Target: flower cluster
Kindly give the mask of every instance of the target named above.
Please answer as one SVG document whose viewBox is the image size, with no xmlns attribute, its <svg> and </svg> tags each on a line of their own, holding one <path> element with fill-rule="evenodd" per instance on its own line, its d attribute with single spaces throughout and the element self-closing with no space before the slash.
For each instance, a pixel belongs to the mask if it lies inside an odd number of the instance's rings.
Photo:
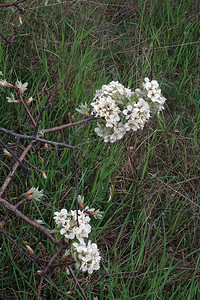
<svg viewBox="0 0 200 300">
<path fill-rule="evenodd" d="M 107 85 L 103 85 L 101 89 L 97 90 L 94 98 L 91 104 L 92 108 L 92 114 L 99 118 L 99 121 L 94 131 L 99 136 L 103 138 L 105 142 L 109 142 L 113 143 L 117 140 L 122 139 L 126 132 L 131 130 L 136 131 L 143 128 L 151 116 L 152 111 L 159 113 L 164 107 L 165 99 L 162 94 L 158 83 L 155 79 L 151 81 L 146 77 L 141 89 L 137 89 L 132 92 L 131 89 L 125 87 L 117 81 L 112 81 Z M 77 112 L 83 113 L 83 107 L 80 108 Z M 84 105 L 84 112 L 88 109 L 86 105 Z"/>
<path fill-rule="evenodd" d="M 79 243 L 76 242 L 72 244 L 72 255 L 76 262 L 76 268 L 82 270 L 83 272 L 88 271 L 89 275 L 90 274 L 94 273 L 92 272 L 99 269 L 100 267 L 100 262 L 101 258 L 96 244 L 90 241 L 86 244 L 84 240 L 80 238 Z"/>
<path fill-rule="evenodd" d="M 65 238 L 69 239 L 73 239 L 78 238 L 76 239 L 84 238 L 88 238 L 89 234 L 91 231 L 91 227 L 89 223 L 90 221 L 90 217 L 84 214 L 84 212 L 80 210 L 78 210 L 78 223 L 77 220 L 77 214 L 76 210 L 72 210 L 69 212 L 65 209 L 63 209 L 59 212 L 55 212 L 54 220 L 60 230 L 60 234 L 64 236 Z"/>
<path fill-rule="evenodd" d="M 79 196 L 78 201 L 79 199 L 79 205 L 83 210 L 77 210 L 79 211 L 74 210 L 68 211 L 64 208 L 59 212 L 55 212 L 53 217 L 57 226 L 57 230 L 61 236 L 64 236 L 66 241 L 73 240 L 72 246 L 71 247 L 71 251 L 72 255 L 76 262 L 76 267 L 84 272 L 88 271 L 89 275 L 100 268 L 100 258 L 99 251 L 96 244 L 91 242 L 87 240 L 91 231 L 91 225 L 89 224 L 91 219 L 90 216 L 93 216 L 98 219 L 102 218 L 102 214 L 100 211 L 93 208 L 89 209 L 88 205 L 83 209 L 83 205 L 84 197 Z"/>
</svg>

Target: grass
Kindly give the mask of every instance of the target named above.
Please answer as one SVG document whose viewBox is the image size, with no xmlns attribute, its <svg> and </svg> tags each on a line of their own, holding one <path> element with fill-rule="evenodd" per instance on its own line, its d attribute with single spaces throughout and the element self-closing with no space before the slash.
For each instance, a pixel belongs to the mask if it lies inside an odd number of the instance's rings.
<svg viewBox="0 0 200 300">
<path fill-rule="evenodd" d="M 153 119 L 144 130 L 111 145 L 105 144 L 93 134 L 94 124 L 85 128 L 84 134 L 80 131 L 70 143 L 82 146 L 77 156 L 80 162 L 79 171 L 80 190 L 89 205 L 105 211 L 103 219 L 95 223 L 92 236 L 97 241 L 103 258 L 100 270 L 91 276 L 75 272 L 89 299 L 123 299 L 152 300 L 156 299 L 177 300 L 191 300 L 200 298 L 199 270 L 199 207 L 200 203 L 199 190 L 200 167 L 199 162 L 199 124 L 200 120 L 198 63 L 199 55 L 199 22 L 198 1 L 187 0 L 175 1 L 150 1 L 107 0 L 103 1 L 79 1 L 53 5 L 53 1 L 49 1 L 49 6 L 45 7 L 37 1 L 33 1 L 25 10 L 23 18 L 24 24 L 13 37 L 13 50 L 1 40 L 0 49 L 0 57 L 1 69 L 8 81 L 14 82 L 18 78 L 29 83 L 27 97 L 33 96 L 35 100 L 31 107 L 36 117 L 47 96 L 45 90 L 51 92 L 51 101 L 40 126 L 48 128 L 69 122 L 73 114 L 77 121 L 80 117 L 74 109 L 82 102 L 90 103 L 96 89 L 113 80 L 118 80 L 126 86 L 134 88 L 140 84 L 145 76 L 153 75 L 161 84 L 163 93 L 167 99 L 167 105 L 164 113 Z M 32 186 L 44 189 L 46 197 L 43 201 L 24 205 L 22 211 L 32 219 L 41 219 L 45 221 L 48 228 L 53 228 L 53 212 L 64 207 L 68 209 L 74 208 L 75 198 L 75 181 L 72 170 L 72 154 L 70 150 L 60 151 L 60 164 L 65 170 L 64 176 L 54 168 L 55 159 L 54 152 L 50 149 L 40 151 L 44 159 L 43 165 L 34 155 L 29 157 L 30 162 L 36 165 L 48 174 L 46 182 L 37 171 L 32 171 L 33 180 L 25 179 L 19 169 L 6 192 L 5 197 L 13 203 L 17 202 L 20 195 Z M 3 235 L 1 241 L 0 272 L 1 299 L 35 300 L 40 279 L 36 268 L 21 255 Z M 34 250 L 37 257 L 49 258 L 55 251 L 55 247 L 38 232 L 8 212 L 2 206 L 1 211 L 5 231 L 26 251 L 23 241 L 27 240 Z M 31 133 L 30 125 L 22 107 L 6 103 L 5 97 L 9 95 L 9 91 L 1 89 L 0 112 L 0 126 L 23 133 Z M 56 283 L 59 291 L 66 299 L 83 299 L 71 278 L 66 274 L 65 270 L 57 268 L 48 272 L 49 277 Z M 9 9 L 0 9 L 0 16 L 2 21 L 0 31 L 11 37 L 11 22 L 16 22 Z M 49 280 L 45 278 L 41 299 L 60 299 L 58 292 Z M 0 176 L 2 183 L 11 166 L 10 161 L 3 156 L 1 151 Z M 69 130 L 48 134 L 46 138 L 61 141 L 65 140 L 74 130 Z M 109 203 L 110 187 L 114 186 L 114 195 Z M 7 136 L 3 135 L 4 142 L 10 141 Z"/>
</svg>

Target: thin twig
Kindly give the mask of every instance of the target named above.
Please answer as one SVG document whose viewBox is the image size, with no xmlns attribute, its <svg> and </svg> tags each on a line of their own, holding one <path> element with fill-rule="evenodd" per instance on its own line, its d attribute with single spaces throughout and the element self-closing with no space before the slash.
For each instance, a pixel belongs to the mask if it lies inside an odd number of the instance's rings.
<svg viewBox="0 0 200 300">
<path fill-rule="evenodd" d="M 44 143 L 50 144 L 54 146 L 57 145 L 57 146 L 61 146 L 67 148 L 73 149 L 77 149 L 80 147 L 74 146 L 69 145 L 64 142 L 63 143 L 55 142 L 48 140 L 40 138 L 34 136 L 30 136 L 26 135 L 18 134 L 14 132 L 1 127 L 0 126 L 0 131 L 12 136 L 21 138 L 30 140 L 39 142 Z"/>
<path fill-rule="evenodd" d="M 154 175 L 155 174 L 147 173 L 150 175 L 154 178 L 160 182 L 164 185 L 166 186 L 173 191 L 182 197 L 186 199 L 191 203 L 199 208 L 200 208 L 200 204 L 199 206 L 198 204 L 194 202 L 183 194 L 173 188 L 169 185 L 164 182 L 159 178 Z"/>
<path fill-rule="evenodd" d="M 0 31 L 0 35 L 3 40 L 8 44 L 12 47 L 10 48 L 13 48 L 12 43 L 8 38 L 6 38 Z"/>
<path fill-rule="evenodd" d="M 0 232 L 5 235 L 8 240 L 18 249 L 19 253 L 25 257 L 25 259 L 29 260 L 35 265 L 37 269 L 42 271 L 42 269 L 37 263 L 35 260 L 35 258 L 31 256 L 24 252 L 14 239 L 11 238 L 5 231 L 1 226 L 0 228 Z M 49 281 L 56 289 L 62 299 L 65 300 L 65 298 L 63 297 L 55 283 L 53 282 L 49 276 L 45 274 L 45 276 Z"/>
<path fill-rule="evenodd" d="M 20 101 L 23 105 L 26 111 L 34 126 L 36 128 L 37 125 L 36 122 L 33 117 L 28 107 L 24 101 L 23 100 L 22 94 L 19 89 L 13 86 L 16 90 L 18 94 L 19 98 L 20 96 Z"/>
<path fill-rule="evenodd" d="M 70 135 L 66 141 L 67 142 L 69 142 L 70 138 L 71 140 L 73 136 L 76 135 L 77 132 L 87 123 L 91 120 L 96 119 L 96 117 L 92 117 L 94 116 L 90 117 L 84 120 L 86 122 L 84 122 Z"/>
<path fill-rule="evenodd" d="M 0 9 L 2 7 L 6 7 L 15 6 L 28 0 L 17 0 L 19 1 L 10 2 L 0 3 Z"/>
<path fill-rule="evenodd" d="M 17 161 L 16 160 L 15 164 L 14 164 L 12 169 L 9 173 L 0 189 L 0 196 L 2 196 L 10 181 L 19 165 L 19 162 Z M 28 152 L 32 147 L 34 145 L 34 141 L 32 141 L 24 150 L 20 157 L 19 158 L 20 161 L 24 161 L 23 160 Z"/>
<path fill-rule="evenodd" d="M 31 175 L 30 169 L 26 168 L 25 166 L 20 160 L 14 151 L 13 152 L 11 148 L 10 150 L 10 146 L 9 148 L 0 138 L 0 144 L 10 153 L 19 164 L 24 171 L 26 173 L 27 173 L 28 176 L 31 180 L 32 178 L 32 173 Z"/>
<path fill-rule="evenodd" d="M 37 298 L 37 300 L 40 300 L 40 297 L 42 285 L 44 278 L 49 268 L 54 260 L 58 255 L 61 252 L 62 248 L 61 246 L 52 257 L 49 261 L 41 277 L 38 289 Z"/>
<path fill-rule="evenodd" d="M 17 208 L 23 204 L 23 203 L 27 201 L 27 198 L 23 198 L 23 199 L 16 204 L 15 203 L 15 208 Z"/>
<path fill-rule="evenodd" d="M 84 291 L 78 281 L 70 265 L 68 266 L 69 270 L 69 271 L 73 278 L 75 283 L 77 286 L 82 295 L 85 300 L 88 300 L 87 296 L 85 295 Z"/>
<path fill-rule="evenodd" d="M 78 125 L 84 123 L 84 124 L 91 121 L 96 119 L 96 117 L 95 116 L 91 116 L 86 119 L 75 122 L 70 123 L 56 127 L 55 127 L 48 129 L 44 129 L 44 133 L 49 133 L 55 131 L 62 130 L 66 128 Z"/>
<path fill-rule="evenodd" d="M 36 136 L 38 132 L 39 126 L 42 120 L 42 117 L 46 108 L 48 104 L 50 99 L 50 95 L 49 94 L 47 100 L 41 109 L 38 119 L 36 125 L 35 132 L 35 136 Z"/>
<path fill-rule="evenodd" d="M 24 161 L 25 162 L 34 169 L 38 171 L 39 173 L 43 174 L 43 171 L 38 168 L 27 160 L 25 158 Z"/>
<path fill-rule="evenodd" d="M 79 182 L 77 168 L 77 164 L 76 149 L 73 150 L 74 167 L 75 182 L 76 190 L 76 209 L 77 221 L 77 225 L 79 228 L 79 223 L 78 218 L 79 214 L 78 213 L 79 204 L 78 203 L 79 187 Z"/>
<path fill-rule="evenodd" d="M 58 168 L 61 173 L 63 173 L 63 171 L 59 163 L 59 160 L 58 149 L 57 145 L 54 146 L 55 150 L 55 157 L 56 163 L 53 165 Z"/>
</svg>

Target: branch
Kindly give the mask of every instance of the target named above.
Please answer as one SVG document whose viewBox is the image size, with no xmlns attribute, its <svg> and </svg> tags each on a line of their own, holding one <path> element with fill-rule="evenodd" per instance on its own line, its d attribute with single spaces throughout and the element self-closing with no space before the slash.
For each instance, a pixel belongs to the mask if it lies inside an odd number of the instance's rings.
<svg viewBox="0 0 200 300">
<path fill-rule="evenodd" d="M 45 103 L 42 107 L 37 121 L 35 131 L 35 136 L 38 132 L 40 123 L 41 123 L 43 114 L 48 104 L 50 99 L 50 95 L 49 94 Z"/>
<path fill-rule="evenodd" d="M 0 232 L 2 232 L 11 243 L 19 250 L 20 254 L 24 256 L 26 260 L 27 259 L 30 260 L 35 265 L 38 270 L 41 270 L 41 267 L 36 263 L 35 259 L 23 251 L 14 239 L 13 239 L 6 233 L 2 227 L 0 227 Z M 59 291 L 58 287 L 56 285 L 51 279 L 48 275 L 45 274 L 45 276 L 51 283 L 56 289 L 58 293 L 63 300 L 66 300 L 61 294 Z"/>
<path fill-rule="evenodd" d="M 15 172 L 19 165 L 19 162 L 17 161 L 16 160 L 15 164 L 14 164 L 12 169 L 5 180 L 4 183 L 0 189 L 0 197 L 1 197 L 9 183 Z M 24 158 L 28 152 L 32 147 L 34 143 L 34 141 L 32 141 L 24 150 L 20 157 L 19 158 L 20 161 L 23 161 Z"/>
<path fill-rule="evenodd" d="M 83 123 L 85 124 L 97 118 L 95 116 L 91 116 L 86 119 L 71 123 L 70 123 L 56 127 L 55 127 L 48 129 L 44 129 L 44 133 L 49 133 L 55 131 L 62 130 L 66 128 L 78 125 Z"/>
<path fill-rule="evenodd" d="M 72 275 L 73 278 L 78 288 L 82 295 L 85 300 L 88 300 L 87 296 L 85 295 L 84 291 L 78 281 L 70 265 L 68 267 L 71 275 Z"/>
<path fill-rule="evenodd" d="M 58 255 L 61 252 L 62 248 L 61 246 L 60 249 L 59 247 L 56 253 L 55 253 L 49 261 L 44 271 L 40 280 L 40 284 L 39 284 L 37 296 L 37 300 L 40 300 L 40 297 L 42 285 L 44 278 L 49 268 L 54 260 Z"/>
<path fill-rule="evenodd" d="M 0 126 L 0 131 L 12 136 L 21 138 L 30 140 L 39 142 L 44 143 L 50 144 L 54 146 L 55 148 L 55 144 L 57 146 L 61 146 L 67 148 L 74 149 L 78 149 L 78 147 L 77 146 L 73 146 L 69 145 L 64 142 L 64 143 L 55 142 L 40 138 L 38 138 L 34 136 L 30 136 L 26 135 L 18 134 L 14 132 L 1 127 Z"/>
<path fill-rule="evenodd" d="M 17 0 L 19 1 L 11 2 L 0 3 L 0 9 L 2 7 L 6 7 L 15 6 L 23 2 L 28 1 L 26 0 Z"/>
<path fill-rule="evenodd" d="M 37 125 L 31 113 L 30 112 L 30 111 L 25 102 L 23 101 L 22 94 L 19 89 L 13 86 L 16 90 L 20 98 L 20 101 L 23 105 L 27 113 L 33 124 L 36 129 Z"/>
<path fill-rule="evenodd" d="M 79 228 L 78 213 L 79 203 L 78 203 L 79 187 L 79 182 L 77 168 L 77 164 L 76 149 L 73 150 L 74 167 L 74 171 L 76 186 L 76 209 L 77 221 L 77 225 Z"/>
<path fill-rule="evenodd" d="M 16 216 L 20 218 L 33 227 L 34 227 L 40 231 L 44 234 L 50 239 L 53 244 L 61 246 L 61 243 L 55 238 L 53 236 L 48 229 L 34 221 L 29 219 L 29 218 L 20 212 L 15 206 L 11 204 L 6 200 L 0 197 L 0 203 L 10 211 L 12 211 Z"/>
<path fill-rule="evenodd" d="M 12 43 L 9 39 L 7 39 L 0 31 L 0 35 L 3 40 L 8 44 L 12 47 L 10 48 L 13 48 Z"/>
<path fill-rule="evenodd" d="M 31 170 L 25 167 L 25 166 L 20 160 L 14 151 L 11 150 L 10 147 L 8 147 L 0 138 L 0 144 L 10 153 L 19 164 L 21 167 L 27 174 L 30 179 L 32 179 L 32 175 L 30 171 Z"/>
</svg>

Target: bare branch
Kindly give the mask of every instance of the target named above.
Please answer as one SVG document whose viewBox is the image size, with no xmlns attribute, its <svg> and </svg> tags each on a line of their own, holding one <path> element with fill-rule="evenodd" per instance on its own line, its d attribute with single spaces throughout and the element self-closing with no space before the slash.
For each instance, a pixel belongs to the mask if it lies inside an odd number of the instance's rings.
<svg viewBox="0 0 200 300">
<path fill-rule="evenodd" d="M 34 126 L 36 129 L 37 125 L 36 122 L 33 117 L 29 109 L 26 104 L 23 100 L 22 94 L 19 89 L 13 86 L 16 90 L 19 97 L 20 97 L 20 101 L 23 105 L 26 111 Z"/>
<path fill-rule="evenodd" d="M 69 145 L 64 142 L 63 143 L 55 142 L 40 138 L 34 136 L 30 136 L 26 135 L 18 134 L 14 132 L 1 127 L 0 126 L 0 131 L 12 136 L 21 138 L 34 141 L 44 143 L 50 144 L 54 146 L 56 145 L 57 146 L 61 146 L 66 148 L 77 149 L 79 148 L 77 146 L 73 146 Z"/>
<path fill-rule="evenodd" d="M 79 181 L 77 169 L 77 163 L 78 165 L 77 160 L 76 153 L 77 153 L 75 149 L 73 151 L 74 167 L 75 182 L 76 188 L 76 209 L 77 221 L 77 225 L 79 228 L 79 223 L 78 218 L 79 214 L 78 213 L 79 203 L 78 203 L 79 187 Z"/>
<path fill-rule="evenodd" d="M 3 40 L 8 44 L 12 47 L 10 48 L 13 48 L 12 43 L 9 39 L 4 36 L 3 33 L 0 32 L 0 35 Z"/>
<path fill-rule="evenodd" d="M 30 169 L 26 168 L 25 166 L 20 160 L 14 151 L 13 152 L 11 148 L 10 150 L 10 146 L 9 148 L 0 138 L 0 144 L 12 155 L 19 164 L 21 167 L 27 174 L 29 178 L 32 178 L 32 173 L 31 175 Z"/>
<path fill-rule="evenodd" d="M 39 284 L 37 296 L 37 300 L 40 300 L 40 297 L 42 285 L 44 278 L 49 268 L 54 260 L 58 255 L 61 252 L 62 248 L 61 246 L 52 257 L 49 261 L 44 271 L 40 280 L 40 284 Z"/>
<path fill-rule="evenodd" d="M 71 123 L 70 123 L 56 127 L 55 127 L 48 129 L 44 129 L 44 133 L 49 133 L 55 131 L 62 130 L 66 128 L 78 125 L 83 123 L 85 124 L 91 121 L 96 119 L 96 117 L 95 116 L 91 116 L 86 119 Z"/>
<path fill-rule="evenodd" d="M 4 234 L 6 237 L 15 247 L 19 252 L 21 256 L 22 254 L 25 258 L 26 259 L 32 262 L 38 270 L 42 270 L 42 269 L 37 263 L 35 258 L 30 255 L 29 255 L 23 251 L 21 247 L 17 244 L 17 242 L 8 235 L 2 227 L 0 227 L 0 232 Z M 58 293 L 63 300 L 65 300 L 65 299 L 59 291 L 58 287 L 56 285 L 49 276 L 45 274 L 45 276 L 49 281 L 56 289 Z"/>
<path fill-rule="evenodd" d="M 35 221 L 31 220 L 26 216 L 19 211 L 15 206 L 11 204 L 6 200 L 0 197 L 0 203 L 10 211 L 12 211 L 16 216 L 20 218 L 33 227 L 34 227 L 40 231 L 48 237 L 50 241 L 56 245 L 62 246 L 61 245 L 61 243 L 55 238 L 53 236 L 48 229 L 43 226 L 39 224 Z"/>
<path fill-rule="evenodd" d="M 2 196 L 10 181 L 19 165 L 19 162 L 17 161 L 16 160 L 15 164 L 14 164 L 12 169 L 5 180 L 4 183 L 0 189 L 0 196 Z M 19 158 L 20 161 L 23 161 L 24 158 L 28 152 L 32 147 L 34 145 L 34 141 L 32 141 L 24 150 L 23 152 Z"/>
<path fill-rule="evenodd" d="M 0 9 L 2 7 L 6 7 L 15 6 L 28 0 L 17 0 L 19 1 L 10 2 L 0 3 Z"/>
<path fill-rule="evenodd" d="M 77 286 L 82 295 L 85 300 L 88 300 L 87 296 L 85 295 L 84 291 L 78 281 L 71 267 L 72 266 L 68 266 L 70 273 L 72 276 L 75 282 L 75 283 Z"/>
</svg>

